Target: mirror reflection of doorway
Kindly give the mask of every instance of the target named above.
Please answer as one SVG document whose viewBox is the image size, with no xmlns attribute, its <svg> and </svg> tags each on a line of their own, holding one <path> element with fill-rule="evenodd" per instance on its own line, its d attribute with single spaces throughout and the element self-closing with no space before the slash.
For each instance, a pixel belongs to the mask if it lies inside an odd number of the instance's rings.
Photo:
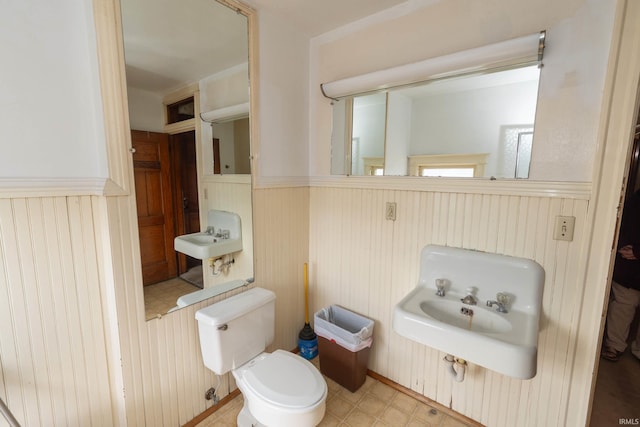
<svg viewBox="0 0 640 427">
<path fill-rule="evenodd" d="M 175 236 L 200 231 L 196 160 L 195 131 L 189 131 L 174 135 L 163 133 L 132 130 L 133 160 L 143 282 L 145 289 L 145 307 L 148 319 L 160 313 L 165 313 L 176 304 L 177 298 L 203 287 L 202 265 L 200 261 L 176 252 L 173 246 Z"/>
<path fill-rule="evenodd" d="M 197 166 L 196 159 L 196 143 L 194 130 L 169 136 L 173 184 L 173 193 L 178 200 L 174 205 L 176 232 L 174 236 L 195 233 L 200 231 Z M 182 275 L 195 268 L 199 270 L 199 274 L 193 274 L 188 277 L 193 276 L 189 281 L 202 288 L 202 265 L 201 261 L 176 251 L 178 258 L 178 275 Z"/>
</svg>

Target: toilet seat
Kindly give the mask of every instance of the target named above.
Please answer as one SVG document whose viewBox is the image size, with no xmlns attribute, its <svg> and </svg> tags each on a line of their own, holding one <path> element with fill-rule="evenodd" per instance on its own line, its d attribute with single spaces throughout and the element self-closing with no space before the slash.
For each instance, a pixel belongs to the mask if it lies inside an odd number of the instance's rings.
<svg viewBox="0 0 640 427">
<path fill-rule="evenodd" d="M 326 383 L 317 369 L 309 362 L 297 355 L 283 350 L 277 350 L 270 354 L 264 353 L 253 359 L 234 371 L 235 376 L 246 386 L 246 391 L 251 393 L 259 399 L 272 405 L 293 411 L 312 407 L 325 399 L 327 392 Z"/>
</svg>

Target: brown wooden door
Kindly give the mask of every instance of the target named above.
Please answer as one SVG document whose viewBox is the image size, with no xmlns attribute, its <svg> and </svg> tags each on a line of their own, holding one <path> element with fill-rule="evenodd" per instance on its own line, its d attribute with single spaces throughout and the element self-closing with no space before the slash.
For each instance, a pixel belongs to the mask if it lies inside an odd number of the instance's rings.
<svg viewBox="0 0 640 427">
<path fill-rule="evenodd" d="M 134 150 L 133 159 L 141 257 L 143 281 L 144 286 L 173 278 L 177 276 L 176 254 L 173 248 L 173 243 L 175 235 L 169 147 L 169 139 L 167 134 L 132 130 L 132 142 Z"/>
<path fill-rule="evenodd" d="M 173 186 L 176 199 L 176 235 L 195 233 L 200 231 L 198 184 L 196 156 L 195 131 L 190 131 L 170 136 L 170 147 L 172 155 L 173 175 Z M 193 267 L 201 265 L 201 261 L 182 254 L 178 254 L 179 265 L 178 270 L 180 275 Z"/>
</svg>

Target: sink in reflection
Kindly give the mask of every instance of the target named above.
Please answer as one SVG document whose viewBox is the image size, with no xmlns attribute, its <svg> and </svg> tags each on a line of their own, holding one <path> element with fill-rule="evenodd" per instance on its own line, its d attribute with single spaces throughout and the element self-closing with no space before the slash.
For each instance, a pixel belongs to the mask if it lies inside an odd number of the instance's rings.
<svg viewBox="0 0 640 427">
<path fill-rule="evenodd" d="M 227 239 L 218 238 L 204 232 L 200 232 L 175 237 L 174 246 L 176 251 L 186 254 L 197 259 L 205 259 L 212 258 L 235 252 L 242 250 L 242 243 L 241 239 L 235 239 L 231 238 Z"/>
<path fill-rule="evenodd" d="M 183 235 L 175 237 L 174 242 L 174 249 L 177 251 L 201 260 L 218 257 L 242 250 L 242 245 L 241 222 L 239 215 L 235 213 L 217 210 L 210 210 L 208 213 L 208 231 Z"/>
<path fill-rule="evenodd" d="M 431 245 L 424 248 L 422 252 L 419 284 L 395 306 L 393 314 L 393 328 L 399 335 L 503 374 L 517 378 L 526 379 L 534 377 L 536 373 L 538 332 L 545 270 L 532 260 L 461 249 Z M 496 294 L 501 292 L 510 295 L 511 299 L 506 308 L 506 313 L 498 312 L 496 308 L 486 306 L 488 301 L 496 300 Z M 477 305 L 464 304 L 461 300 L 468 295 L 470 285 L 477 300 Z M 442 297 L 437 295 L 436 281 L 444 278 L 448 284 Z"/>
</svg>

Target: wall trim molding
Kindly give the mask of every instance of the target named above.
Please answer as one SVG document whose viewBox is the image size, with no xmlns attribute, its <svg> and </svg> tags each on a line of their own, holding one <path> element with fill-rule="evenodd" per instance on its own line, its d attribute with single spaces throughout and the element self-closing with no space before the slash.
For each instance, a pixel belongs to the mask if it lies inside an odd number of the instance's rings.
<svg viewBox="0 0 640 427">
<path fill-rule="evenodd" d="M 310 182 L 311 178 L 306 176 L 284 176 L 274 177 L 256 176 L 254 180 L 254 188 L 257 189 L 280 188 L 306 187 L 310 186 Z"/>
<path fill-rule="evenodd" d="M 433 192 L 454 193 L 508 195 L 516 195 L 534 197 L 556 197 L 572 199 L 590 200 L 592 195 L 592 184 L 588 182 L 566 182 L 544 181 L 514 180 L 500 180 L 456 178 L 433 178 L 398 176 L 372 177 L 367 176 L 317 176 L 313 177 L 260 177 L 256 180 L 255 189 L 296 187 L 307 186 L 311 187 L 352 188 L 386 190 Z"/>
<path fill-rule="evenodd" d="M 201 178 L 203 183 L 215 183 L 238 184 L 251 184 L 251 174 L 227 174 L 225 175 L 205 175 Z"/>
<path fill-rule="evenodd" d="M 35 178 L 27 177 L 25 178 L 0 178 L 0 198 L 42 197 L 71 196 L 94 195 L 102 196 L 107 195 L 112 180 L 105 178 L 86 177 L 78 178 Z"/>
</svg>

